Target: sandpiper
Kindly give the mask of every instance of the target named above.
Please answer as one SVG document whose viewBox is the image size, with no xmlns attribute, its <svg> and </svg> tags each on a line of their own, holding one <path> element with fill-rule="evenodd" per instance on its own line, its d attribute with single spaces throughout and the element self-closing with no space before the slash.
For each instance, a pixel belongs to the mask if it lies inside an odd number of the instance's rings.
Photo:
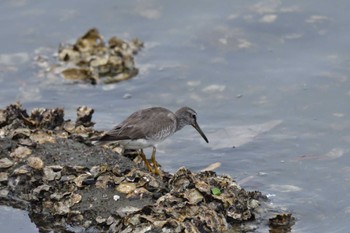
<svg viewBox="0 0 350 233">
<path fill-rule="evenodd" d="M 192 125 L 208 144 L 209 141 L 197 123 L 197 113 L 192 109 L 188 107 L 182 107 L 174 113 L 166 108 L 158 107 L 153 107 L 134 112 L 121 123 L 109 131 L 99 138 L 96 144 L 118 143 L 125 149 L 140 149 L 141 153 L 140 154 L 148 170 L 159 176 L 159 172 L 155 158 L 157 144 L 164 140 L 187 125 Z M 151 158 L 154 167 L 154 171 L 146 158 L 143 148 L 153 147 Z"/>
</svg>

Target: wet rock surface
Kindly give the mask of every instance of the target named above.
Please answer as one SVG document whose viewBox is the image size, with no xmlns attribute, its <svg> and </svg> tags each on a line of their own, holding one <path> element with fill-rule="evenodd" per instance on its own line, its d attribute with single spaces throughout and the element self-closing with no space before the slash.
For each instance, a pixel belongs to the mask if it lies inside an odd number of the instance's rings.
<svg viewBox="0 0 350 233">
<path fill-rule="evenodd" d="M 225 232 L 232 228 L 242 231 L 255 230 L 258 223 L 264 222 L 272 227 L 290 229 L 294 218 L 289 214 L 280 215 L 268 220 L 267 198 L 258 191 L 249 192 L 243 189 L 229 176 L 220 176 L 210 171 L 194 173 L 183 167 L 173 175 L 163 171 L 159 177 L 148 172 L 141 164 L 137 164 L 127 157 L 122 156 L 110 149 L 94 146 L 90 142 L 89 138 L 102 134 L 93 129 L 91 119 L 93 110 L 85 106 L 77 108 L 77 121 L 64 120 L 64 109 L 33 109 L 30 115 L 20 104 L 14 104 L 0 110 L 0 203 L 27 210 L 31 218 L 42 232 L 102 232 Z"/>
</svg>

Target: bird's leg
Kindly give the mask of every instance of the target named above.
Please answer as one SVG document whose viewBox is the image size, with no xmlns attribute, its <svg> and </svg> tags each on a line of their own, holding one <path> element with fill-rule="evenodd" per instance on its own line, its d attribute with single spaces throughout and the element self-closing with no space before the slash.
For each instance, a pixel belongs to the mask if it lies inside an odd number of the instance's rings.
<svg viewBox="0 0 350 233">
<path fill-rule="evenodd" d="M 142 159 L 144 162 L 144 163 L 148 170 L 149 171 L 153 173 L 154 173 L 153 168 L 152 170 L 151 166 L 147 160 L 145 155 L 143 151 L 143 149 L 141 149 L 141 151 L 140 155 Z"/>
<path fill-rule="evenodd" d="M 157 148 L 153 147 L 151 159 L 154 167 L 154 169 L 153 173 L 156 175 L 160 175 L 156 160 L 155 159 L 156 149 Z"/>
</svg>

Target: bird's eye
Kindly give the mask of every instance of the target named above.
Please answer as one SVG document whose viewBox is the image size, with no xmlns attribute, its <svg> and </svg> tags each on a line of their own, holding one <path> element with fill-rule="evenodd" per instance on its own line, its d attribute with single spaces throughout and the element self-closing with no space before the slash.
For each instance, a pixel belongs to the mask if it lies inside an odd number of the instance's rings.
<svg viewBox="0 0 350 233">
<path fill-rule="evenodd" d="M 192 115 L 193 119 L 196 119 L 196 115 Z"/>
</svg>

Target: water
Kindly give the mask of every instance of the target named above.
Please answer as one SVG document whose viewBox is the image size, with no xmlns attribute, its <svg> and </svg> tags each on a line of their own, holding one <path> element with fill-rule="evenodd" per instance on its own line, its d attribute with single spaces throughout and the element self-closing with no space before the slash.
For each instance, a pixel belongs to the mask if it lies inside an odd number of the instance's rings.
<svg viewBox="0 0 350 233">
<path fill-rule="evenodd" d="M 6 206 L 0 206 L 0 216 L 1 228 L 0 232 L 3 233 L 10 233 L 14 232 L 19 233 L 34 233 L 39 232 L 37 227 L 36 227 L 34 223 L 32 223 L 26 211 L 21 210 Z"/>
<path fill-rule="evenodd" d="M 159 146 L 157 160 L 166 170 L 173 171 L 184 165 L 194 170 L 200 170 L 214 162 L 222 162 L 216 172 L 229 174 L 241 182 L 244 188 L 260 190 L 270 195 L 273 203 L 291 210 L 298 220 L 292 232 L 345 232 L 349 225 L 350 206 L 349 201 L 350 156 L 349 113 L 350 86 L 349 73 L 349 2 L 344 0 L 332 1 L 227 1 L 214 2 L 207 0 L 197 4 L 186 1 L 103 1 L 34 1 L 17 0 L 0 2 L 0 26 L 3 31 L 0 35 L 0 102 L 3 107 L 19 99 L 28 110 L 34 107 L 64 107 L 67 117 L 74 118 L 76 108 L 82 104 L 95 108 L 94 120 L 98 129 L 108 129 L 135 110 L 150 106 L 164 106 L 174 110 L 183 105 L 192 106 L 198 113 L 199 123 L 211 142 L 208 146 L 193 128 L 187 127 Z M 135 58 L 141 74 L 127 82 L 106 86 L 71 85 L 58 78 L 39 77 L 33 58 L 40 47 L 55 51 L 59 43 L 73 40 L 92 27 L 97 27 L 106 39 L 114 35 L 127 39 L 136 37 L 145 42 L 145 49 Z M 131 94 L 131 99 L 123 99 L 124 94 Z M 13 217 L 18 213 L 7 213 Z M 225 132 L 223 137 L 217 132 Z"/>
</svg>

